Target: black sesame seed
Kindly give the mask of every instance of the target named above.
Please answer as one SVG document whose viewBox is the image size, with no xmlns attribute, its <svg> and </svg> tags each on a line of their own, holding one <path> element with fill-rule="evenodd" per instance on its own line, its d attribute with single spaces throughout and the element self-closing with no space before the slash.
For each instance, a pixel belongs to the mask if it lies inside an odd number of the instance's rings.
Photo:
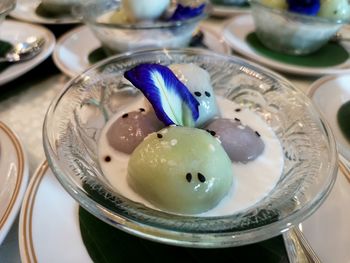
<svg viewBox="0 0 350 263">
<path fill-rule="evenodd" d="M 126 113 L 122 115 L 122 118 L 127 118 L 128 117 L 128 113 Z"/>
<path fill-rule="evenodd" d="M 159 139 L 163 138 L 163 135 L 158 133 L 157 132 L 157 136 Z"/>
<path fill-rule="evenodd" d="M 216 134 L 216 132 L 214 131 L 210 131 L 210 134 L 213 136 L 217 135 Z"/>
<path fill-rule="evenodd" d="M 237 112 L 240 112 L 241 110 L 242 109 L 238 108 L 234 110 Z"/>
<path fill-rule="evenodd" d="M 198 97 L 200 97 L 202 95 L 201 92 L 196 91 L 196 92 L 193 93 Z"/>
<path fill-rule="evenodd" d="M 208 97 L 212 96 L 211 95 L 209 92 L 205 91 L 205 95 Z"/>
<path fill-rule="evenodd" d="M 255 131 L 256 135 L 259 137 L 261 137 L 260 133 L 257 131 Z"/>
<path fill-rule="evenodd" d="M 145 109 L 143 108 L 139 108 L 140 112 L 145 112 Z"/>
<path fill-rule="evenodd" d="M 186 180 L 190 183 L 192 179 L 192 177 L 191 173 L 187 173 L 186 176 Z"/>
<path fill-rule="evenodd" d="M 206 179 L 204 175 L 200 173 L 198 173 L 197 176 L 198 176 L 198 180 L 203 183 L 207 180 Z"/>
<path fill-rule="evenodd" d="M 111 161 L 111 157 L 110 156 L 106 156 L 105 159 L 106 162 L 110 162 Z"/>
<path fill-rule="evenodd" d="M 237 121 L 240 122 L 240 119 L 236 118 L 233 119 Z"/>
</svg>

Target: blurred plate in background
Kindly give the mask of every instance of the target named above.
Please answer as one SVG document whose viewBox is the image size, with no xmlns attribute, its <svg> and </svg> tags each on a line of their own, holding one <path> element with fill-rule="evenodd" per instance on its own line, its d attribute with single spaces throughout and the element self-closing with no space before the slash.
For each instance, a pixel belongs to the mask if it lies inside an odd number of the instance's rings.
<svg viewBox="0 0 350 263">
<path fill-rule="evenodd" d="M 28 167 L 22 146 L 16 135 L 4 123 L 0 122 L 0 244 L 2 243 L 16 217 L 21 205 L 21 202 L 27 185 L 28 177 Z"/>
</svg>

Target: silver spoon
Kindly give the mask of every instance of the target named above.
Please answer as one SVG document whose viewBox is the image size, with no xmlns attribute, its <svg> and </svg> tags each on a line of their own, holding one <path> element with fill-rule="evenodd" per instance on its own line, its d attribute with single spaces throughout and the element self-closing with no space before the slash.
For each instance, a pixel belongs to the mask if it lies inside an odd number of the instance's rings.
<svg viewBox="0 0 350 263">
<path fill-rule="evenodd" d="M 294 226 L 288 231 L 283 234 L 284 240 L 286 247 L 288 247 L 287 251 L 288 257 L 290 262 L 295 263 L 293 262 L 300 263 L 321 263 L 321 261 L 304 236 L 297 226 Z"/>
<path fill-rule="evenodd" d="M 8 51 L 5 55 L 5 56 L 0 58 L 0 62 L 19 62 L 28 60 L 34 57 L 38 54 L 39 54 L 45 42 L 45 39 L 41 38 L 32 37 L 28 37 L 26 41 L 15 44 L 12 49 Z"/>
</svg>

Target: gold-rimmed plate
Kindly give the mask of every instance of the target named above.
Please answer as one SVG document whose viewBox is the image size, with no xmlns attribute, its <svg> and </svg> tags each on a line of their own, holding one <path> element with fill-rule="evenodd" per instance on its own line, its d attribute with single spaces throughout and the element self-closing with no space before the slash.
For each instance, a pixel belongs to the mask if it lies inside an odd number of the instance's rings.
<svg viewBox="0 0 350 263">
<path fill-rule="evenodd" d="M 10 13 L 10 16 L 18 20 L 34 23 L 43 24 L 49 24 L 53 25 L 62 24 L 74 24 L 81 22 L 76 18 L 71 15 L 68 15 L 56 17 L 43 16 L 38 12 L 38 8 L 43 0 L 17 0 L 16 8 Z"/>
<path fill-rule="evenodd" d="M 340 163 L 338 176 L 334 186 L 329 196 L 317 211 L 313 215 L 300 225 L 301 230 L 315 252 L 323 263 L 342 262 L 350 262 L 350 239 L 349 230 L 350 210 L 348 206 L 350 202 L 350 171 L 341 163 Z"/>
<path fill-rule="evenodd" d="M 7 126 L 4 123 L 0 122 L 0 244 L 2 243 L 16 217 L 20 207 L 27 184 L 28 178 L 28 168 L 23 148 L 19 140 L 13 131 Z"/>
<path fill-rule="evenodd" d="M 63 188 L 57 180 L 48 166 L 46 160 L 36 171 L 32 178 L 25 195 L 20 216 L 19 229 L 19 243 L 21 259 L 23 263 L 51 262 L 83 262 L 85 263 L 92 262 L 86 250 L 81 237 L 80 232 L 78 210 L 79 206 L 74 200 Z"/>
<path fill-rule="evenodd" d="M 350 161 L 350 141 L 346 137 L 340 126 L 338 119 L 338 113 L 340 108 L 347 103 L 350 102 L 350 74 L 345 74 L 341 75 L 326 76 L 317 80 L 311 85 L 309 90 L 308 95 L 313 101 L 329 124 L 335 137 L 337 144 L 339 152 L 347 161 Z"/>
<path fill-rule="evenodd" d="M 350 59 L 346 59 L 338 61 L 334 64 L 324 65 L 323 66 L 315 65 L 315 57 L 304 56 L 300 56 L 308 59 L 307 66 L 299 61 L 291 63 L 290 57 L 288 60 L 285 58 L 281 59 L 282 54 L 275 56 L 267 55 L 263 53 L 253 45 L 248 39 L 250 39 L 252 33 L 255 32 L 255 26 L 253 18 L 250 14 L 241 14 L 243 15 L 238 15 L 228 20 L 224 26 L 222 34 L 225 40 L 231 47 L 235 51 L 253 61 L 277 71 L 303 76 L 319 76 L 329 74 L 341 74 L 350 73 Z M 346 51 L 348 54 L 350 51 L 350 45 L 345 41 L 340 44 Z M 331 56 L 328 56 L 330 61 Z"/>
<path fill-rule="evenodd" d="M 45 161 L 39 167 L 33 176 L 25 196 L 21 212 L 19 228 L 19 244 L 22 263 L 51 262 L 92 262 L 92 261 L 84 245 L 80 232 L 78 209 L 78 203 L 73 200 L 62 187 L 55 177 Z M 344 248 L 350 246 L 350 237 L 348 234 L 348 222 L 350 218 L 350 209 L 343 209 L 350 201 L 350 182 L 346 179 L 345 174 L 349 175 L 349 171 L 340 167 L 337 181 L 329 197 L 317 212 L 301 225 L 301 227 L 305 236 L 313 248 L 323 261 L 321 262 L 350 262 L 342 259 L 350 259 L 350 251 Z M 332 244 L 325 240 L 325 237 L 333 242 Z M 332 247 L 332 249 L 324 249 L 327 245 Z M 330 259 L 337 259 L 333 261 Z"/>
</svg>

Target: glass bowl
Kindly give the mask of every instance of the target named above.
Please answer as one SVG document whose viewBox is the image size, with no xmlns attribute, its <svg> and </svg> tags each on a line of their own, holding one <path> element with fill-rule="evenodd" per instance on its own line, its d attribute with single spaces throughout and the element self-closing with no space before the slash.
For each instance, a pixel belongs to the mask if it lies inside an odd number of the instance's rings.
<svg viewBox="0 0 350 263">
<path fill-rule="evenodd" d="M 303 15 L 269 7 L 264 5 L 258 0 L 251 0 L 250 2 L 253 18 L 255 23 L 256 33 L 259 39 L 266 47 L 279 52 L 294 55 L 305 55 L 313 52 L 317 50 L 327 43 L 336 33 L 341 28 L 343 24 L 349 22 L 344 20 L 337 20 L 314 16 Z"/>
<path fill-rule="evenodd" d="M 86 2 L 79 7 L 77 12 L 85 24 L 87 24 L 94 34 L 100 41 L 107 54 L 113 54 L 130 51 L 134 51 L 143 49 L 162 48 L 181 48 L 189 45 L 192 35 L 197 28 L 199 22 L 208 16 L 210 6 L 206 0 L 199 0 L 189 1 L 179 0 L 173 1 L 170 8 L 172 11 L 178 3 L 194 3 L 198 5 L 206 2 L 206 7 L 202 14 L 189 19 L 178 21 L 157 21 L 150 23 L 132 23 L 110 22 L 111 17 L 116 10 L 120 9 L 121 3 L 119 0 L 98 0 L 100 1 Z"/>
<path fill-rule="evenodd" d="M 0 25 L 3 22 L 7 14 L 15 8 L 16 2 L 15 0 L 2 0 L 0 3 Z"/>
<path fill-rule="evenodd" d="M 68 192 L 78 201 L 80 205 L 100 219 L 117 228 L 148 239 L 175 245 L 198 247 L 223 247 L 243 245 L 260 241 L 278 235 L 293 225 L 302 221 L 316 210 L 328 194 L 336 178 L 337 162 L 335 142 L 329 128 L 311 102 L 301 91 L 293 87 L 287 80 L 268 70 L 235 57 L 222 55 L 199 49 L 182 49 L 180 50 L 158 50 L 142 51 L 116 56 L 103 61 L 69 82 L 61 93 L 52 103 L 46 115 L 43 131 L 44 147 L 49 164 L 57 178 Z M 158 211 L 127 199 L 114 190 L 102 172 L 98 160 L 97 151 L 99 135 L 107 120 L 128 104 L 140 98 L 141 93 L 125 81 L 123 73 L 134 66 L 144 62 L 168 65 L 174 63 L 195 63 L 209 72 L 215 93 L 239 104 L 244 108 L 249 108 L 266 121 L 275 132 L 281 143 L 284 154 L 284 164 L 283 173 L 275 188 L 263 199 L 254 205 L 229 216 L 213 217 L 184 216 Z"/>
</svg>

